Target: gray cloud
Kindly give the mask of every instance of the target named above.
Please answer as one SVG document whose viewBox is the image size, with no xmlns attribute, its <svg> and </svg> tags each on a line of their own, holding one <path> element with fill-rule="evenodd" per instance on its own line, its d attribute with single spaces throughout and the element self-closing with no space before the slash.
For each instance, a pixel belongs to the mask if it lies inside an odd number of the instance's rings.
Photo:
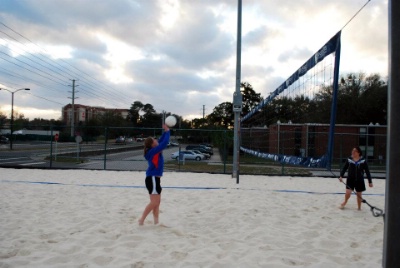
<svg viewBox="0 0 400 268">
<path fill-rule="evenodd" d="M 141 0 L 100 1 L 96 0 L 73 1 L 67 0 L 44 0 L 39 2 L 32 0 L 2 0 L 0 4 L 0 20 L 39 45 L 68 46 L 72 48 L 72 58 L 48 61 L 66 71 L 64 75 L 70 79 L 79 79 L 78 103 L 127 109 L 134 100 L 153 104 L 158 110 L 163 109 L 184 115 L 194 114 L 199 115 L 203 104 L 209 112 L 221 102 L 231 100 L 235 82 L 235 70 L 236 36 L 220 27 L 224 22 L 236 27 L 236 1 L 227 0 L 179 1 L 179 15 L 174 25 L 166 30 L 160 22 L 162 11 L 157 1 Z M 277 0 L 263 1 L 249 0 L 243 2 L 243 25 L 252 29 L 243 36 L 242 50 L 246 53 L 251 53 L 252 49 L 256 49 L 259 57 L 268 57 L 263 64 L 247 62 L 242 66 L 242 80 L 251 83 L 256 90 L 266 96 L 285 80 L 285 76 L 299 67 L 297 63 L 307 59 L 326 41 L 363 5 L 364 1 L 340 0 L 336 1 L 312 0 L 286 1 Z M 380 2 L 371 2 L 367 7 L 343 32 L 343 52 L 342 69 L 354 68 L 353 51 L 358 52 L 357 57 L 370 59 L 372 67 L 378 62 L 384 65 L 387 60 L 387 4 Z M 63 85 L 37 75 L 0 58 L 0 84 L 15 88 L 26 85 L 34 89 L 31 93 L 67 104 L 69 80 L 54 71 L 51 75 L 63 80 Z M 94 34 L 103 33 L 140 50 L 143 58 L 131 60 L 125 63 L 123 71 L 134 82 L 117 84 L 106 79 L 105 72 L 111 68 L 112 63 L 104 58 L 110 48 Z M 25 94 L 18 95 L 18 105 L 29 107 L 61 110 L 61 105 Z M 285 40 L 288 31 L 300 34 L 296 37 L 301 41 L 314 40 L 299 45 L 293 40 L 293 46 L 273 54 L 269 51 L 281 45 L 277 40 Z M 325 21 L 317 16 L 330 11 L 334 20 Z M 9 105 L 9 98 L 0 93 L 0 106 Z M 299 26 L 303 21 L 319 20 L 304 29 Z M 1 68 L 23 76 L 15 78 Z M 11 41 L 0 32 L 0 41 Z M 10 34 L 9 30 L 0 25 L 0 30 Z M 10 61 L 18 64 L 17 59 L 26 60 L 21 56 Z M 284 68 L 288 73 L 281 74 L 275 72 Z M 32 55 L 27 55 L 34 62 L 39 60 Z M 36 64 L 41 71 L 52 72 Z M 0 46 L 0 50 L 9 53 L 8 49 Z"/>
<path fill-rule="evenodd" d="M 287 51 L 282 52 L 278 57 L 278 60 L 281 62 L 286 62 L 292 60 L 303 60 L 304 62 L 314 54 L 315 52 L 312 51 L 306 48 L 294 48 L 293 50 Z"/>
</svg>

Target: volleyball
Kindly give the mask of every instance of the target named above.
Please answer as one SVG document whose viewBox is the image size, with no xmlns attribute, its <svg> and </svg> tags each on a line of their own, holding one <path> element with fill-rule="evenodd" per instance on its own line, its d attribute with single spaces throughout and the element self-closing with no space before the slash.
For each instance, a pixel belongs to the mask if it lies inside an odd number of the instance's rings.
<svg viewBox="0 0 400 268">
<path fill-rule="evenodd" d="M 168 116 L 165 120 L 165 124 L 169 127 L 174 127 L 176 125 L 177 121 L 176 117 L 171 115 L 172 116 Z"/>
</svg>

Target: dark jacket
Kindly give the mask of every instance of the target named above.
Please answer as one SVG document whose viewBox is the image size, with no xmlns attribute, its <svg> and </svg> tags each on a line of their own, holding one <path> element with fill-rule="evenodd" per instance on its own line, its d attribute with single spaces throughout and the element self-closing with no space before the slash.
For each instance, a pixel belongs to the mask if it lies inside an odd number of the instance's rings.
<svg viewBox="0 0 400 268">
<path fill-rule="evenodd" d="M 342 178 L 347 170 L 348 170 L 348 178 L 353 180 L 364 179 L 364 172 L 366 173 L 368 180 L 369 183 L 372 183 L 372 180 L 368 165 L 365 159 L 361 157 L 358 161 L 354 161 L 351 156 L 347 160 L 345 165 L 342 170 L 340 174 Z"/>
<path fill-rule="evenodd" d="M 146 176 L 155 176 L 160 177 L 163 175 L 164 159 L 162 154 L 162 150 L 164 150 L 167 146 L 169 141 L 170 135 L 170 131 L 165 131 L 161 137 L 160 137 L 158 146 L 155 147 L 147 151 L 145 158 L 148 162 L 148 167 L 146 171 Z"/>
</svg>

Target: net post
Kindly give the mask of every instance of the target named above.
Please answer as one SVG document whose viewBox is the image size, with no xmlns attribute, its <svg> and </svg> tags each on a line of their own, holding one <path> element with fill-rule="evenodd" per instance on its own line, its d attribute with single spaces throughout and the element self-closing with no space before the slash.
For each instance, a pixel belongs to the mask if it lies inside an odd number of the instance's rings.
<svg viewBox="0 0 400 268">
<path fill-rule="evenodd" d="M 239 168 L 239 161 L 240 143 L 239 139 L 240 131 L 240 122 L 241 124 L 240 116 L 242 109 L 242 96 L 240 91 L 241 81 L 241 44 L 242 12 L 242 0 L 238 0 L 238 6 L 237 29 L 237 47 L 236 70 L 236 84 L 235 91 L 233 97 L 234 126 L 234 144 L 233 159 L 232 178 L 236 177 L 238 179 L 237 172 Z"/>
<path fill-rule="evenodd" d="M 400 67 L 400 1 L 390 0 L 388 5 L 389 13 L 389 72 L 388 95 L 388 121 L 387 144 L 386 186 L 385 203 L 385 212 L 383 252 L 382 264 L 384 268 L 395 267 L 400 267 L 400 228 L 397 226 L 400 221 L 400 169 L 399 165 L 400 155 L 400 141 L 398 137 L 400 136 L 400 78 L 398 74 Z"/>
<path fill-rule="evenodd" d="M 327 164 L 326 166 L 327 170 L 331 171 L 331 170 L 333 155 L 334 135 L 336 118 L 337 104 L 337 98 L 339 83 L 339 69 L 340 63 L 341 41 L 341 30 L 337 35 L 335 55 L 333 84 L 332 95 L 331 114 L 330 121 L 329 136 L 328 141 L 327 160 Z"/>
<path fill-rule="evenodd" d="M 106 170 L 107 153 L 107 148 L 108 132 L 108 127 L 105 127 L 104 132 L 105 139 L 104 144 L 104 157 L 103 161 L 104 161 L 103 165 L 103 169 Z"/>
</svg>

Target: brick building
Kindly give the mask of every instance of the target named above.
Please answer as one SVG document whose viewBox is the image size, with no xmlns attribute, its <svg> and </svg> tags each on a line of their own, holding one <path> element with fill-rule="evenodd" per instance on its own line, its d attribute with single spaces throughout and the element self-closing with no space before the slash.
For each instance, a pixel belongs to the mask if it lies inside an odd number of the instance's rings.
<svg viewBox="0 0 400 268">
<path fill-rule="evenodd" d="M 282 124 L 281 123 L 271 125 L 267 128 L 256 128 L 242 129 L 242 145 L 246 148 L 274 154 L 296 155 L 297 156 L 318 157 L 324 155 L 327 151 L 328 140 L 329 136 L 329 124 Z M 337 124 L 335 127 L 335 134 L 333 158 L 342 158 L 350 155 L 351 149 L 355 146 L 360 146 L 367 158 L 382 161 L 386 155 L 386 139 L 387 127 L 378 125 L 351 125 Z"/>
</svg>

